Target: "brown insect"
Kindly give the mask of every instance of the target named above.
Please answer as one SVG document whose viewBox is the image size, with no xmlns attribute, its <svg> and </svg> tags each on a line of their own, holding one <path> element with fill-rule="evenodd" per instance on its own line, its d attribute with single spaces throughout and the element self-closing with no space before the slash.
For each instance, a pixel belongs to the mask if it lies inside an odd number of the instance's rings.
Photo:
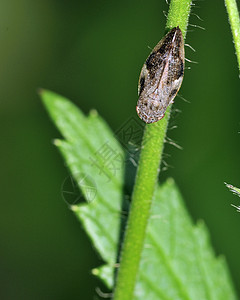
<svg viewBox="0 0 240 300">
<path fill-rule="evenodd" d="M 167 108 L 173 101 L 182 83 L 184 71 L 184 61 L 185 57 L 184 48 L 184 42 L 182 33 L 179 27 L 175 27 L 169 31 L 163 39 L 158 43 L 150 54 L 143 66 L 139 79 L 138 90 L 139 99 L 138 100 L 136 109 L 139 116 L 144 122 L 149 123 L 156 122 L 163 118 Z"/>
</svg>

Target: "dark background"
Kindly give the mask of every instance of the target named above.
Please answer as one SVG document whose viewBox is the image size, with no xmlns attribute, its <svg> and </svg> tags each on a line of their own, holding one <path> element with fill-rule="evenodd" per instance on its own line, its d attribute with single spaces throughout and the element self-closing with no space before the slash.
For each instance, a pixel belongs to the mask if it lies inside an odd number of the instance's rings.
<svg viewBox="0 0 240 300">
<path fill-rule="evenodd" d="M 101 263 L 80 225 L 61 197 L 61 186 L 68 173 L 62 158 L 52 143 L 53 138 L 60 136 L 48 117 L 36 92 L 39 87 L 50 89 L 71 99 L 86 113 L 92 108 L 96 109 L 115 132 L 135 111 L 137 96 L 137 81 L 143 63 L 150 51 L 164 34 L 165 19 L 163 11 L 169 10 L 165 1 L 150 0 L 118 1 L 100 0 L 84 1 L 34 0 L 1 1 L 0 12 L 0 39 L 1 171 L 0 256 L 0 299 L 92 299 L 99 282 L 90 275 L 90 270 Z M 165 153 L 171 156 L 165 159 L 170 166 L 160 177 L 161 181 L 170 176 L 176 180 L 194 220 L 203 219 L 208 226 L 216 253 L 225 255 L 236 287 L 240 293 L 238 283 L 240 264 L 239 254 L 240 246 L 239 230 L 240 216 L 230 203 L 239 204 L 239 199 L 228 191 L 224 185 L 224 181 L 240 187 L 240 85 L 238 67 L 227 17 L 223 1 L 198 1 L 192 11 L 205 21 L 200 21 L 195 15 L 191 15 L 190 24 L 202 26 L 205 30 L 189 26 L 186 42 L 196 49 L 195 53 L 186 46 L 186 56 L 199 64 L 186 63 L 192 70 L 186 70 L 180 94 L 191 103 L 176 98 L 174 107 L 183 112 L 174 114 L 173 123 L 179 127 L 167 135 L 183 147 L 182 151 L 170 145 L 166 146 Z"/>
</svg>

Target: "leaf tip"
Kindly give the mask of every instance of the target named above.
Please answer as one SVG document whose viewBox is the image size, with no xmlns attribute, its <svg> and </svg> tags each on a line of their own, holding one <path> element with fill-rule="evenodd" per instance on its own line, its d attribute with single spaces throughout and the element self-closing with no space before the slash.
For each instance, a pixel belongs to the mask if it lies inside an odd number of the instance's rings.
<svg viewBox="0 0 240 300">
<path fill-rule="evenodd" d="M 91 273 L 96 276 L 98 276 L 100 273 L 98 268 L 95 268 L 91 270 Z"/>
<path fill-rule="evenodd" d="M 175 183 L 174 179 L 171 177 L 166 180 L 166 181 L 168 185 L 174 185 Z"/>
<path fill-rule="evenodd" d="M 71 205 L 70 207 L 73 212 L 77 212 L 78 210 L 78 205 Z"/>
<path fill-rule="evenodd" d="M 46 107 L 50 105 L 51 103 L 51 105 L 57 101 L 55 100 L 59 101 L 60 99 L 64 98 L 59 95 L 49 90 L 41 88 L 40 87 L 37 91 L 43 102 Z"/>
<path fill-rule="evenodd" d="M 40 96 L 42 101 L 46 108 L 47 107 L 48 107 L 49 104 L 51 99 L 51 96 L 53 93 L 45 89 L 41 88 L 40 88 L 36 90 L 38 91 L 37 92 L 39 96 Z"/>
<path fill-rule="evenodd" d="M 53 142 L 54 145 L 58 147 L 61 146 L 62 141 L 59 139 L 54 139 Z"/>
<path fill-rule="evenodd" d="M 91 109 L 89 114 L 91 115 L 89 116 L 97 117 L 98 115 L 98 114 L 97 110 L 93 109 Z"/>
<path fill-rule="evenodd" d="M 41 97 L 42 95 L 45 91 L 43 88 L 38 88 L 37 91 L 37 92 Z"/>
</svg>

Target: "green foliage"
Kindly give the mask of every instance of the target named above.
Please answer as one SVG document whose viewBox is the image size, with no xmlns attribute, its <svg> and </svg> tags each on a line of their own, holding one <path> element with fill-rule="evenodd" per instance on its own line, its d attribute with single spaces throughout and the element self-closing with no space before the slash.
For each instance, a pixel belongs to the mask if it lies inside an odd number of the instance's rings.
<svg viewBox="0 0 240 300">
<path fill-rule="evenodd" d="M 158 187 L 155 193 L 151 209 L 151 216 L 148 223 L 143 251 L 133 299 L 137 300 L 148 299 L 187 299 L 191 300 L 198 299 L 236 299 L 224 259 L 215 257 L 209 243 L 208 233 L 202 221 L 195 226 L 186 212 L 181 196 L 173 180 L 168 179 L 164 185 Z M 123 162 L 123 151 L 110 130 L 101 118 L 94 111 L 86 118 L 77 107 L 66 99 L 49 91 L 42 91 L 42 97 L 43 101 L 52 119 L 62 134 L 64 139 L 55 142 L 84 195 L 89 202 L 72 206 L 73 211 L 82 223 L 93 244 L 105 262 L 104 266 L 94 269 L 93 273 L 101 278 L 110 289 L 114 284 L 114 276 L 122 231 L 125 223 L 127 205 L 124 193 L 123 164 L 116 172 L 101 155 L 101 150 L 106 145 L 113 150 L 119 161 Z M 89 200 L 88 187 L 96 187 L 96 193 L 93 198 Z"/>
<path fill-rule="evenodd" d="M 85 117 L 79 109 L 66 99 L 49 91 L 42 91 L 42 98 L 49 114 L 63 136 L 66 140 L 56 140 L 55 143 L 62 154 L 73 176 L 89 203 L 71 207 L 81 221 L 85 229 L 94 241 L 94 245 L 101 256 L 108 264 L 113 265 L 116 261 L 116 246 L 118 243 L 118 237 L 121 218 L 122 188 L 123 182 L 123 168 L 119 168 L 117 173 L 113 168 L 111 171 L 111 165 L 106 164 L 100 154 L 101 150 L 105 150 L 104 146 L 110 146 L 122 162 L 124 153 L 117 141 L 103 120 L 99 117 L 95 111 L 91 112 L 89 117 Z M 96 194 L 89 198 L 89 189 L 96 189 Z"/>
</svg>

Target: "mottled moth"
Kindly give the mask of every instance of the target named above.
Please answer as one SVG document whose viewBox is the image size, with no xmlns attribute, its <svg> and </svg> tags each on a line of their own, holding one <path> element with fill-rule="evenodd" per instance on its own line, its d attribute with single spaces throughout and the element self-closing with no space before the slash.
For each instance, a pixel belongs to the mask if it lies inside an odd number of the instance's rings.
<svg viewBox="0 0 240 300">
<path fill-rule="evenodd" d="M 139 97 L 136 109 L 139 116 L 145 123 L 151 123 L 156 122 L 163 118 L 167 108 L 173 101 L 180 88 L 183 79 L 185 54 L 184 53 L 184 42 L 182 33 L 179 27 L 175 27 L 166 34 L 166 35 L 154 48 L 148 57 L 142 68 L 139 80 L 138 89 L 138 93 Z"/>
</svg>

